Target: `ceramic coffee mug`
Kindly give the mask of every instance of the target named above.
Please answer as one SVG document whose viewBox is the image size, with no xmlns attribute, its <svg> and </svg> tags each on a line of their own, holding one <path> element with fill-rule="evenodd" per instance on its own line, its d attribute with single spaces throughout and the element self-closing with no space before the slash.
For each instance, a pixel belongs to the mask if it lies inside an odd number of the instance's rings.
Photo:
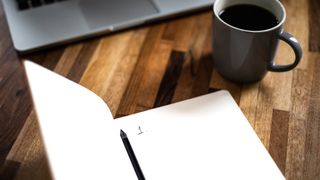
<svg viewBox="0 0 320 180">
<path fill-rule="evenodd" d="M 215 0 L 213 8 L 214 13 L 213 24 L 213 57 L 215 65 L 219 73 L 225 78 L 235 82 L 244 83 L 254 82 L 262 79 L 268 71 L 278 72 L 282 72 L 291 70 L 297 66 L 302 56 L 302 51 L 298 41 L 291 35 L 283 30 L 283 26 L 286 16 L 285 10 L 282 4 L 277 0 Z M 278 21 L 276 25 L 267 29 L 259 30 L 251 30 L 243 29 L 227 23 L 218 15 L 228 7 L 244 4 L 257 6 L 267 10 L 275 16 Z M 276 65 L 274 61 L 279 39 L 289 44 L 295 53 L 295 59 L 293 63 L 288 65 Z"/>
</svg>

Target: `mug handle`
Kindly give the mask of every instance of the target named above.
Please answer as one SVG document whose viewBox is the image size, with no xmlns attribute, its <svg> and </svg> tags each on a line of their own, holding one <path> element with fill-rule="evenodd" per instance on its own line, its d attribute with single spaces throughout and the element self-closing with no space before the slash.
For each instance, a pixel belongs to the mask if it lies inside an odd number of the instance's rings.
<svg viewBox="0 0 320 180">
<path fill-rule="evenodd" d="M 270 71 L 277 72 L 282 72 L 291 70 L 296 67 L 299 63 L 301 59 L 302 55 L 302 49 L 298 41 L 295 37 L 288 33 L 283 31 L 279 35 L 279 39 L 284 41 L 285 42 L 290 45 L 293 50 L 295 54 L 295 60 L 292 64 L 286 65 L 276 65 L 275 62 L 271 62 L 268 67 L 269 72 Z"/>
</svg>

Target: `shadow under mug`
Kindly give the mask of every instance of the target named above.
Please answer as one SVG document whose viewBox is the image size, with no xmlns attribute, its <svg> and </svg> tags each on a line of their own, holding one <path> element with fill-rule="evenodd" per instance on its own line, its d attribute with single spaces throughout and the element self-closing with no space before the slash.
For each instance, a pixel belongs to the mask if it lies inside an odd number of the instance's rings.
<svg viewBox="0 0 320 180">
<path fill-rule="evenodd" d="M 267 71 L 279 72 L 283 72 L 291 70 L 299 64 L 302 56 L 302 50 L 300 45 L 296 38 L 283 30 L 283 26 L 286 16 L 285 10 L 282 4 L 277 0 L 216 0 L 213 7 L 214 14 L 213 23 L 213 57 L 215 66 L 220 74 L 225 78 L 232 81 L 240 83 L 248 83 L 258 81 L 262 79 L 266 75 Z M 241 4 L 247 4 L 261 7 L 272 13 L 278 20 L 278 24 L 270 29 L 255 31 L 241 29 L 226 23 L 219 17 L 219 13 L 226 8 L 234 5 L 238 5 Z M 276 65 L 274 61 L 275 56 L 279 41 L 279 39 L 289 44 L 295 53 L 295 59 L 293 63 L 288 65 Z"/>
</svg>

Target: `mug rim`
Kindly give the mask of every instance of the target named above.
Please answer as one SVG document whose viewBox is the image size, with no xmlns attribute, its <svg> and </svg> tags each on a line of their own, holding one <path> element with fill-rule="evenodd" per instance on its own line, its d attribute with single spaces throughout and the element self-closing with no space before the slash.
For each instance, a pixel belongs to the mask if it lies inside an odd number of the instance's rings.
<svg viewBox="0 0 320 180">
<path fill-rule="evenodd" d="M 220 22 L 221 22 L 227 26 L 233 29 L 244 32 L 251 33 L 260 33 L 269 32 L 274 30 L 278 28 L 283 25 L 286 18 L 286 13 L 285 9 L 283 5 L 280 1 L 276 0 L 272 0 L 275 1 L 279 5 L 282 11 L 283 15 L 283 17 L 281 21 L 275 26 L 267 29 L 261 30 L 248 30 L 239 28 L 231 25 L 227 23 L 223 20 L 220 17 L 218 13 L 215 8 L 217 3 L 218 2 L 222 0 L 215 0 L 214 4 L 213 5 L 213 12 L 215 16 L 215 18 L 218 18 Z M 272 14 L 274 13 L 272 12 L 271 12 Z"/>
</svg>

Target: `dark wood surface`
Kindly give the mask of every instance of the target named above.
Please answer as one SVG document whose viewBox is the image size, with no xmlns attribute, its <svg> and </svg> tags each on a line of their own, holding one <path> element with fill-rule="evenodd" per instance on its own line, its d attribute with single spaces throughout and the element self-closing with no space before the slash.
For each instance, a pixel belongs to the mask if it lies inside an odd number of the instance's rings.
<svg viewBox="0 0 320 180">
<path fill-rule="evenodd" d="M 215 68 L 211 58 L 211 19 L 211 12 L 207 11 L 140 27 L 46 50 L 22 56 L 17 54 L 12 45 L 2 7 L 0 7 L 0 168 L 0 179 L 50 179 L 50 175 L 46 160 L 45 155 L 25 78 L 24 71 L 21 65 L 21 59 L 30 59 L 90 89 L 100 96 L 109 106 L 115 117 L 123 116 L 179 101 L 222 89 L 229 90 L 263 143 L 287 179 L 292 180 L 320 180 L 320 37 L 320 0 L 282 0 L 287 12 L 285 30 L 295 35 L 302 45 L 304 54 L 302 61 L 297 68 L 292 71 L 284 73 L 270 73 L 261 81 L 250 85 L 235 84 L 220 77 Z M 278 63 L 288 63 L 292 61 L 293 54 L 290 48 L 285 44 L 281 42 L 276 59 Z"/>
</svg>

